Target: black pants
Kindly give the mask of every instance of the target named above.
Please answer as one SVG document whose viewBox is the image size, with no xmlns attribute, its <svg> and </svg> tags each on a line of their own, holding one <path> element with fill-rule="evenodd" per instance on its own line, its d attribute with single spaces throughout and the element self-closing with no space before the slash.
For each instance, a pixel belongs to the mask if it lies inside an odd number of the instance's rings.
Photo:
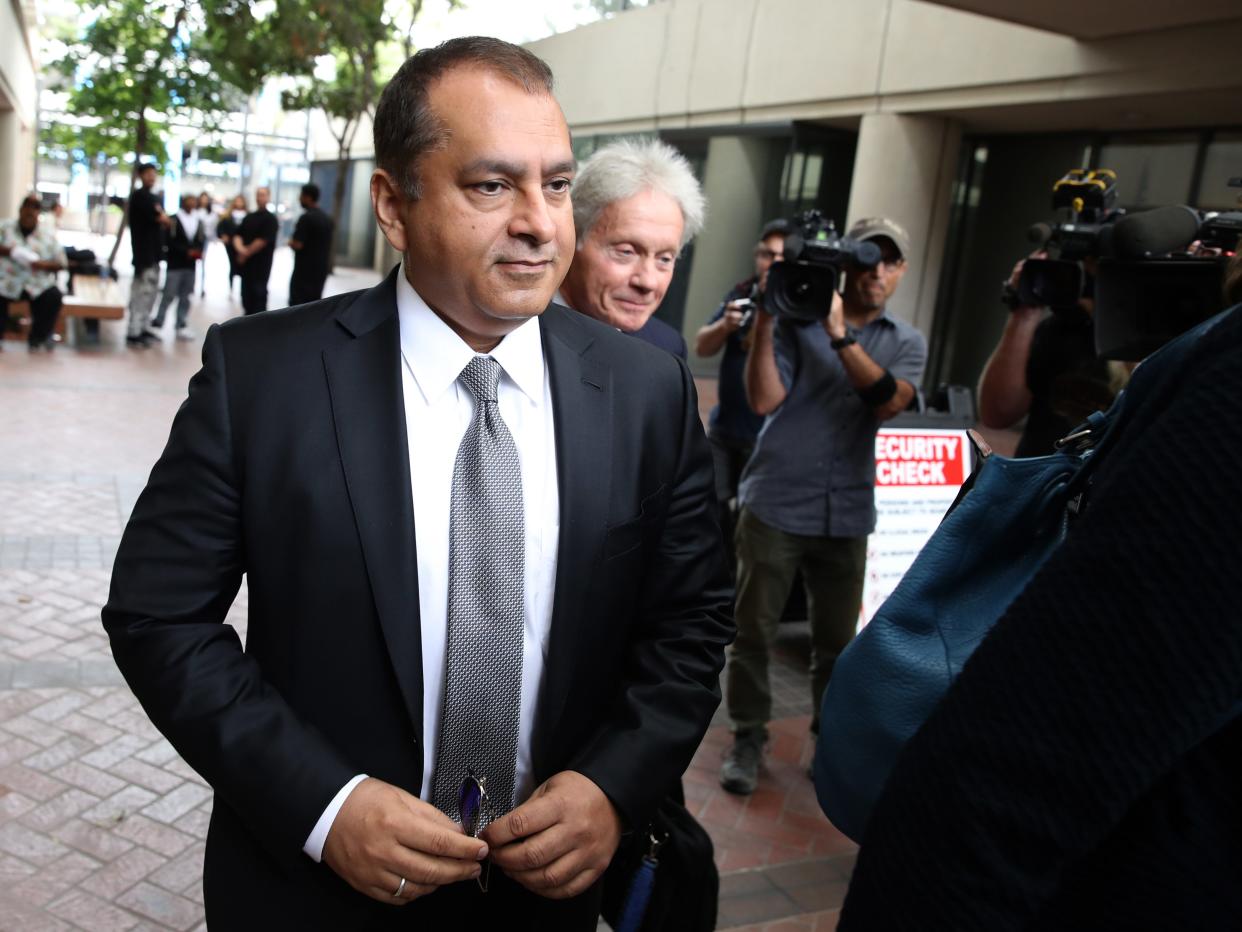
<svg viewBox="0 0 1242 932">
<path fill-rule="evenodd" d="M 50 339 L 63 304 L 63 296 L 59 289 L 53 286 L 34 298 L 30 298 L 28 292 L 23 291 L 19 298 L 11 299 L 0 296 L 0 318 L 6 328 L 8 324 L 9 304 L 15 300 L 29 300 L 31 311 L 31 324 L 28 336 L 28 342 L 31 347 L 38 346 Z"/>
<path fill-rule="evenodd" d="M 289 306 L 295 306 L 316 301 L 321 299 L 325 281 L 325 277 L 314 277 L 300 276 L 295 273 L 291 277 L 289 287 Z"/>
<path fill-rule="evenodd" d="M 268 275 L 248 275 L 243 272 L 241 279 L 241 296 L 244 313 L 248 315 L 262 312 L 267 309 L 268 290 Z"/>
<path fill-rule="evenodd" d="M 736 569 L 736 557 L 734 545 L 734 534 L 739 506 L 736 500 L 740 479 L 753 451 L 753 442 L 741 443 L 713 432 L 709 437 L 715 474 L 715 484 L 719 520 L 731 567 Z"/>
</svg>

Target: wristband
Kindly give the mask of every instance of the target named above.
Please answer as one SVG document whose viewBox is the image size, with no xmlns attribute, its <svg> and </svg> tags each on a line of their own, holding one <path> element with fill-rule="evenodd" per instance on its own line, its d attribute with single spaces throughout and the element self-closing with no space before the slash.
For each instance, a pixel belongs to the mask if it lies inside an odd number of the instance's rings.
<svg viewBox="0 0 1242 932">
<path fill-rule="evenodd" d="M 884 374 L 876 382 L 865 388 L 856 391 L 863 402 L 870 406 L 875 407 L 885 404 L 897 393 L 897 382 L 891 373 L 885 369 Z"/>
<path fill-rule="evenodd" d="M 830 345 L 832 349 L 838 351 L 849 346 L 854 345 L 858 342 L 855 337 L 847 333 L 844 337 L 830 340 Z"/>
</svg>

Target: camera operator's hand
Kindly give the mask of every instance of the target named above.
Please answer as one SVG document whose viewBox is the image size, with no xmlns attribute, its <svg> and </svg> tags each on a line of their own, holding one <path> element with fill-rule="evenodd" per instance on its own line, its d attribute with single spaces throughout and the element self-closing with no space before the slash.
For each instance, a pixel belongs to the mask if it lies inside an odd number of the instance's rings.
<svg viewBox="0 0 1242 932">
<path fill-rule="evenodd" d="M 723 327 L 726 333 L 732 333 L 737 331 L 741 326 L 745 318 L 746 311 L 735 302 L 730 302 L 726 307 L 724 316 L 721 319 Z"/>
<path fill-rule="evenodd" d="M 1006 285 L 1016 293 L 1021 276 L 1027 259 L 1045 259 L 1048 255 L 1046 250 L 1040 249 L 1034 251 L 1026 258 L 1017 261 Z M 1043 308 L 1035 306 L 1019 305 L 1011 309 L 1013 315 L 1035 320 L 1041 316 Z"/>
<path fill-rule="evenodd" d="M 838 340 L 844 338 L 847 334 L 842 295 L 834 290 L 829 312 L 824 321 L 825 330 L 831 340 Z"/>
</svg>

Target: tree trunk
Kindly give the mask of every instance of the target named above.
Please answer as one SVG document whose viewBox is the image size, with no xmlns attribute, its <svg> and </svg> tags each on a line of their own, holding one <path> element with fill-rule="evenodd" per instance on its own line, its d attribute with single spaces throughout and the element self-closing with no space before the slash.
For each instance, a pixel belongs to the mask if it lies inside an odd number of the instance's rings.
<svg viewBox="0 0 1242 932">
<path fill-rule="evenodd" d="M 338 137 L 338 151 L 337 170 L 334 185 L 332 216 L 333 223 L 329 247 L 329 274 L 333 273 L 336 262 L 336 247 L 343 212 L 352 135 L 348 132 L 351 121 L 347 122 L 340 137 Z"/>
</svg>

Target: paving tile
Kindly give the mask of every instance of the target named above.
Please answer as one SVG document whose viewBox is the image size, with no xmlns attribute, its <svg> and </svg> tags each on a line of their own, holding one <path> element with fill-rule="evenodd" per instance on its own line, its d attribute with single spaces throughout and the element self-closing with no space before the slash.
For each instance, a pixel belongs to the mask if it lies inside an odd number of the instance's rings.
<svg viewBox="0 0 1242 932">
<path fill-rule="evenodd" d="M 139 814 L 131 816 L 118 823 L 114 831 L 122 837 L 151 849 L 170 858 L 180 853 L 196 841 L 193 837 L 170 826 L 149 819 Z"/>
<path fill-rule="evenodd" d="M 149 742 L 141 736 L 124 733 L 118 731 L 114 739 L 82 756 L 81 760 L 91 766 L 105 770 L 109 770 L 119 763 L 127 759 L 148 746 Z"/>
<path fill-rule="evenodd" d="M 0 787 L 0 822 L 14 819 L 35 808 L 39 805 L 36 801 L 16 792 L 10 790 L 6 787 Z"/>
<path fill-rule="evenodd" d="M 111 861 L 133 848 L 134 843 L 117 835 L 106 829 L 80 819 L 71 819 L 52 831 L 52 836 L 63 843 L 87 854 L 101 861 Z"/>
<path fill-rule="evenodd" d="M 166 823 L 171 823 L 192 810 L 212 795 L 210 790 L 199 784 L 186 782 L 182 784 L 158 800 L 143 808 L 142 813 L 152 819 Z"/>
<path fill-rule="evenodd" d="M 201 883 L 204 852 L 203 847 L 196 845 L 150 874 L 148 880 L 170 891 L 183 894 L 197 882 Z"/>
<path fill-rule="evenodd" d="M 96 805 L 101 801 L 98 797 L 79 789 L 73 788 L 41 804 L 23 815 L 21 820 L 23 824 L 37 831 L 48 832 L 58 827 L 85 810 Z"/>
<path fill-rule="evenodd" d="M 157 798 L 156 794 L 141 787 L 129 785 L 94 807 L 81 814 L 88 821 L 106 828 L 111 828 L 153 801 Z"/>
<path fill-rule="evenodd" d="M 18 764 L 13 764 L 0 770 L 0 784 L 25 795 L 40 802 L 53 798 L 68 788 L 66 784 L 54 778 Z"/>
<path fill-rule="evenodd" d="M 27 767 L 46 773 L 72 762 L 93 748 L 93 744 L 78 736 L 70 735 L 55 744 L 24 757 L 21 762 Z"/>
<path fill-rule="evenodd" d="M 22 759 L 37 752 L 40 746 L 24 738 L 0 733 L 0 768 Z"/>
<path fill-rule="evenodd" d="M 136 927 L 141 920 L 136 916 L 116 906 L 104 899 L 81 890 L 74 890 L 48 904 L 47 911 L 60 918 L 64 919 L 92 932 L 128 932 Z"/>
<path fill-rule="evenodd" d="M 114 900 L 119 894 L 128 889 L 166 863 L 166 858 L 148 849 L 133 846 L 130 850 L 120 855 L 81 883 L 83 889 L 109 900 Z"/>
<path fill-rule="evenodd" d="M 157 793 L 167 793 L 185 783 L 183 778 L 164 769 L 131 757 L 127 757 L 108 768 L 110 773 L 131 783 L 136 784 Z"/>
<path fill-rule="evenodd" d="M 40 866 L 52 863 L 69 853 L 69 849 L 54 839 L 43 833 L 31 829 L 16 822 L 10 822 L 0 826 L 0 850 L 6 853 Z"/>
<path fill-rule="evenodd" d="M 117 898 L 117 903 L 137 913 L 174 929 L 187 930 L 198 924 L 203 918 L 203 910 L 199 905 L 190 900 L 145 882 L 141 882 Z"/>
<path fill-rule="evenodd" d="M 19 901 L 32 905 L 44 905 L 74 888 L 100 866 L 98 862 L 79 852 L 69 853 L 10 886 L 7 891 L 8 895 Z"/>
<path fill-rule="evenodd" d="M 80 761 L 74 761 L 52 771 L 50 776 L 88 791 L 99 797 L 108 797 L 126 788 L 126 782 L 105 772 Z"/>
</svg>

